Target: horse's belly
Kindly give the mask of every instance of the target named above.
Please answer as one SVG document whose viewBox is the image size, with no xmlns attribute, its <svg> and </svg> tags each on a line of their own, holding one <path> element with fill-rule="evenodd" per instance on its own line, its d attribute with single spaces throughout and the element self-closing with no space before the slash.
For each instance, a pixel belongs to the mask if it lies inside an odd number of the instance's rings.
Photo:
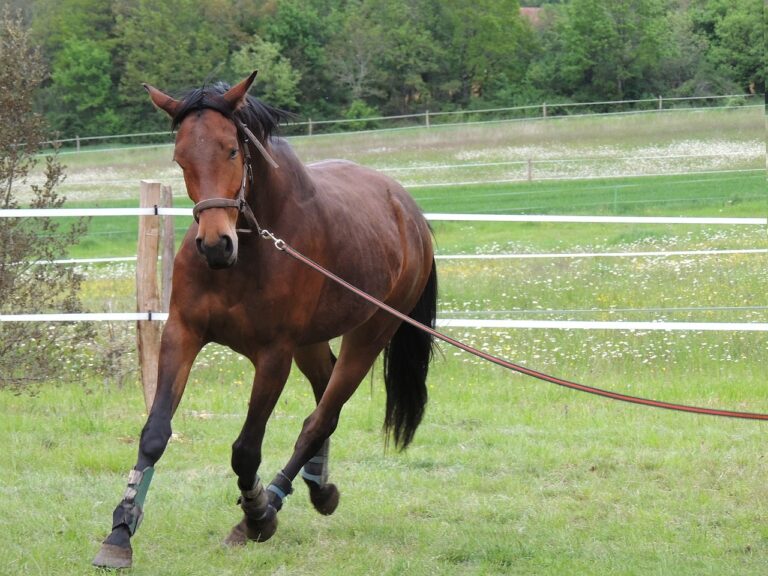
<svg viewBox="0 0 768 576">
<path fill-rule="evenodd" d="M 345 298 L 335 298 L 321 299 L 316 312 L 303 330 L 299 336 L 299 345 L 304 345 L 331 340 L 348 332 L 370 319 L 376 311 L 376 307 L 365 302 L 360 298 L 347 293 Z"/>
</svg>

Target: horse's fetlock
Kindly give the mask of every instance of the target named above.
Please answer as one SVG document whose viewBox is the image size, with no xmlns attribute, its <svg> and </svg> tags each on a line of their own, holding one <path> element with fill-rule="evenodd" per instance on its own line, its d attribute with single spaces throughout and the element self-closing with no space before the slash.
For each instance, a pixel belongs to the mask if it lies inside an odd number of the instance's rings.
<svg viewBox="0 0 768 576">
<path fill-rule="evenodd" d="M 136 532 L 143 518 L 143 507 L 144 503 L 154 471 L 153 467 L 148 467 L 142 470 L 132 469 L 129 474 L 128 484 L 124 493 L 123 499 L 113 512 L 113 530 L 121 526 L 126 526 L 132 537 Z"/>
<path fill-rule="evenodd" d="M 266 513 L 269 503 L 267 492 L 264 487 L 259 478 L 257 477 L 251 490 L 241 490 L 241 495 L 238 500 L 238 502 L 246 517 L 256 520 L 262 519 Z"/>
<path fill-rule="evenodd" d="M 293 491 L 292 483 L 291 479 L 283 472 L 279 471 L 267 488 L 270 505 L 278 511 L 282 508 L 283 502 Z"/>
<path fill-rule="evenodd" d="M 305 481 L 315 483 L 319 488 L 328 482 L 328 456 L 329 452 L 330 438 L 327 438 L 324 442 L 317 454 L 310 459 L 303 467 L 300 472 L 301 476 Z"/>
</svg>

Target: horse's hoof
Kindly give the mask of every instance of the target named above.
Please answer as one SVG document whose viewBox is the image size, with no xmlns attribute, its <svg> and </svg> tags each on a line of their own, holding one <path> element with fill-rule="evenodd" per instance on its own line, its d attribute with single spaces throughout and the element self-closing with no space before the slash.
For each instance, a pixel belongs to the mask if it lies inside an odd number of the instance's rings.
<svg viewBox="0 0 768 576">
<path fill-rule="evenodd" d="M 128 547 L 122 547 L 107 543 L 103 543 L 98 553 L 92 563 L 94 566 L 102 568 L 121 569 L 130 568 L 132 565 L 132 549 L 129 543 Z"/>
<path fill-rule="evenodd" d="M 315 484 L 308 482 L 310 490 L 310 499 L 313 505 L 318 512 L 323 515 L 331 515 L 336 509 L 338 505 L 340 497 L 340 493 L 335 484 L 329 483 L 319 487 Z"/>
<path fill-rule="evenodd" d="M 224 545 L 230 547 L 243 546 L 247 543 L 248 539 L 246 535 L 247 531 L 244 519 L 241 522 L 234 526 L 224 541 Z"/>
<path fill-rule="evenodd" d="M 277 512 L 272 506 L 268 506 L 267 510 L 262 518 L 255 520 L 246 517 L 233 527 L 230 533 L 224 541 L 225 546 L 241 546 L 246 544 L 249 540 L 259 542 L 264 542 L 270 539 L 276 531 L 278 525 Z"/>
</svg>

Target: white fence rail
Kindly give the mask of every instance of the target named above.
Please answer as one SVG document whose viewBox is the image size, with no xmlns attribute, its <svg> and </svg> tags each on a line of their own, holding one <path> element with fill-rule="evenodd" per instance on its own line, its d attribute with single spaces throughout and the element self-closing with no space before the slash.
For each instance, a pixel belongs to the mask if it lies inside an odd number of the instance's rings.
<svg viewBox="0 0 768 576">
<path fill-rule="evenodd" d="M 747 322 L 743 323 L 725 322 L 652 322 L 621 321 L 517 320 L 469 319 L 437 319 L 436 327 L 476 329 L 481 328 L 506 329 L 547 329 L 570 330 L 614 330 L 637 331 L 721 331 L 768 332 L 768 323 Z M 164 321 L 168 319 L 168 313 L 158 312 L 138 312 L 134 313 L 93 313 L 0 315 L 0 322 L 50 322 L 113 321 Z"/>
<path fill-rule="evenodd" d="M 545 329 L 574 330 L 680 331 L 735 331 L 768 332 L 768 323 L 749 322 L 745 323 L 723 322 L 665 322 L 524 320 L 439 319 L 437 325 L 444 328 Z M 768 218 L 659 217 L 594 216 L 554 215 L 502 215 L 426 213 L 427 220 L 435 221 L 590 223 L 613 224 L 679 224 L 768 226 Z M 38 209 L 0 209 L 0 218 L 110 216 L 192 216 L 192 210 L 188 208 L 168 208 L 156 206 L 152 208 Z M 139 321 L 143 320 L 166 321 L 169 314 L 161 312 L 136 312 L 130 313 L 21 314 L 0 315 L 0 322 Z M 742 250 L 682 251 L 627 253 L 593 253 L 588 255 L 595 256 L 620 255 L 655 256 L 705 254 L 768 253 L 763 248 Z M 569 254 L 462 255 L 446 256 L 452 258 L 504 258 L 585 257 L 587 254 Z M 107 259 L 89 259 L 95 262 L 101 262 Z M 136 260 L 132 256 L 121 260 Z M 62 263 L 76 262 L 76 260 L 67 260 Z"/>
<path fill-rule="evenodd" d="M 580 223 L 621 224 L 679 224 L 702 225 L 735 225 L 764 226 L 768 225 L 768 217 L 650 217 L 575 215 L 543 215 L 521 214 L 510 215 L 498 214 L 464 214 L 442 213 L 425 213 L 425 217 L 431 221 L 499 222 Z M 170 208 L 157 206 L 153 208 L 99 208 L 85 209 L 81 208 L 37 209 L 0 209 L 0 218 L 59 217 L 139 216 L 157 215 L 166 216 L 192 216 L 192 208 Z"/>
</svg>

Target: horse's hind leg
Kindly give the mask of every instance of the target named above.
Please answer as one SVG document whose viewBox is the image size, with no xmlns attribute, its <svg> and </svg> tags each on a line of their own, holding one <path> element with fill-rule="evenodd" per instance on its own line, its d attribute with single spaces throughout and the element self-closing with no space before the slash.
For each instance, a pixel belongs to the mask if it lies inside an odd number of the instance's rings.
<svg viewBox="0 0 768 576">
<path fill-rule="evenodd" d="M 322 514 L 329 515 L 333 513 L 338 505 L 339 499 L 339 492 L 336 486 L 328 481 L 328 469 L 330 442 L 328 437 L 317 453 L 302 467 L 301 474 L 309 490 L 310 500 L 317 511 Z M 312 387 L 316 402 L 319 403 L 328 385 L 336 360 L 327 342 L 317 344 L 297 349 L 294 356 L 297 366 L 309 381 Z"/>
<path fill-rule="evenodd" d="M 333 369 L 329 383 L 315 409 L 305 421 L 301 432 L 295 446 L 293 454 L 285 468 L 277 474 L 268 488 L 271 503 L 278 511 L 281 507 L 283 499 L 292 491 L 292 482 L 303 466 L 322 449 L 324 443 L 336 428 L 342 407 L 355 391 L 369 370 L 378 355 L 397 329 L 400 322 L 380 312 L 365 324 L 344 336 L 338 360 Z"/>
</svg>

